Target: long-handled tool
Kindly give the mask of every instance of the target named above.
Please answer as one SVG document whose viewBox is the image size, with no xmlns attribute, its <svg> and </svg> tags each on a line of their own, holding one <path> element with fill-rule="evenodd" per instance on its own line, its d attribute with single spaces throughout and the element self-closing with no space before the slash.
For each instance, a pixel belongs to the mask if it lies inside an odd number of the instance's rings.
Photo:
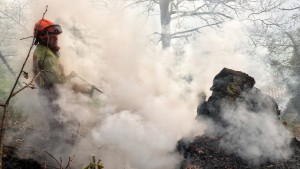
<svg viewBox="0 0 300 169">
<path fill-rule="evenodd" d="M 105 93 L 103 92 L 99 89 L 89 82 L 87 81 L 83 78 L 73 71 L 67 76 L 67 79 L 70 79 L 74 77 L 77 77 L 89 85 L 92 86 L 92 91 L 95 90 L 103 94 Z"/>
</svg>

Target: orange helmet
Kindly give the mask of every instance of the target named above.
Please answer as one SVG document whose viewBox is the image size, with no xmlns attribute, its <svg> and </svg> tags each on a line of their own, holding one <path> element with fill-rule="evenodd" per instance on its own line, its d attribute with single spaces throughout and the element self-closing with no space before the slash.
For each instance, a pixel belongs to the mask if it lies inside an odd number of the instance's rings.
<svg viewBox="0 0 300 169">
<path fill-rule="evenodd" d="M 62 33 L 62 30 L 60 25 L 55 24 L 52 22 L 46 19 L 42 19 L 37 22 L 34 27 L 34 37 L 37 37 L 44 38 L 48 36 L 56 36 L 61 33 Z"/>
</svg>

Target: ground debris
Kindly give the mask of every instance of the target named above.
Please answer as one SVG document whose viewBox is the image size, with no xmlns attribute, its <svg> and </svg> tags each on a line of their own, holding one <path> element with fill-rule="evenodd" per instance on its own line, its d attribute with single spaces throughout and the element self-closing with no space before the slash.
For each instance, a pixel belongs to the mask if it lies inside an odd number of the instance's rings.
<svg viewBox="0 0 300 169">
<path fill-rule="evenodd" d="M 223 150 L 219 146 L 219 140 L 215 139 L 205 136 L 197 136 L 191 143 L 183 139 L 178 141 L 177 148 L 178 152 L 184 157 L 184 159 L 181 164 L 181 169 L 209 169 L 216 168 L 239 169 L 254 169 L 252 168 L 263 169 L 267 168 L 274 169 L 281 169 L 283 168 L 296 169 L 300 168 L 300 162 L 299 164 L 300 156 L 300 143 L 294 139 L 291 143 L 294 152 L 289 160 L 275 161 L 268 161 L 262 164 L 258 165 L 253 164 L 249 163 L 233 153 L 229 153 Z"/>
<path fill-rule="evenodd" d="M 4 148 L 3 165 L 3 169 L 43 169 L 43 167 L 36 161 L 32 159 L 26 159 L 18 157 L 16 153 L 16 148 L 11 146 L 5 146 Z"/>
</svg>

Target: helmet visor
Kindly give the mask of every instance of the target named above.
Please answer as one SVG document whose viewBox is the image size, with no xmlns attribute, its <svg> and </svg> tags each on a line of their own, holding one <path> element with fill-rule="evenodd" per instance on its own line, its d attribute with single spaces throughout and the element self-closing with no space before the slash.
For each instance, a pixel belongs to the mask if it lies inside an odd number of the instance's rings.
<svg viewBox="0 0 300 169">
<path fill-rule="evenodd" d="M 62 30 L 60 25 L 53 25 L 46 27 L 44 30 L 45 34 L 53 35 L 57 35 L 63 32 L 62 31 Z"/>
</svg>

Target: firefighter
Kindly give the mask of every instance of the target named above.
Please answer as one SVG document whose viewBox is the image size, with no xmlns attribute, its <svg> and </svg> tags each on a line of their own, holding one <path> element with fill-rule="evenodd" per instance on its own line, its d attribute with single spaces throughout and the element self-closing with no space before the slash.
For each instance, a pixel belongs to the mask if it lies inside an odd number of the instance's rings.
<svg viewBox="0 0 300 169">
<path fill-rule="evenodd" d="M 50 141 L 52 140 L 56 142 L 62 139 L 69 143 L 74 143 L 77 139 L 79 128 L 79 122 L 76 120 L 69 120 L 68 123 L 62 121 L 59 117 L 60 109 L 59 105 L 54 101 L 59 98 L 59 94 L 57 88 L 68 81 L 68 77 L 65 76 L 63 65 L 60 62 L 59 50 L 60 48 L 58 45 L 58 37 L 62 32 L 61 26 L 50 21 L 46 19 L 42 19 L 35 24 L 34 31 L 35 44 L 36 46 L 33 56 L 33 71 L 36 76 L 40 72 L 40 76 L 37 77 L 36 82 L 39 88 L 39 95 L 46 98 L 43 106 L 48 109 L 48 113 L 46 114 L 49 125 L 50 131 Z M 89 93 L 93 91 L 84 87 L 78 87 L 81 85 L 73 84 L 72 87 L 75 92 Z M 68 125 L 76 125 L 71 127 L 73 129 L 77 129 L 71 132 L 65 131 Z M 66 137 L 68 138 L 61 138 Z"/>
</svg>

